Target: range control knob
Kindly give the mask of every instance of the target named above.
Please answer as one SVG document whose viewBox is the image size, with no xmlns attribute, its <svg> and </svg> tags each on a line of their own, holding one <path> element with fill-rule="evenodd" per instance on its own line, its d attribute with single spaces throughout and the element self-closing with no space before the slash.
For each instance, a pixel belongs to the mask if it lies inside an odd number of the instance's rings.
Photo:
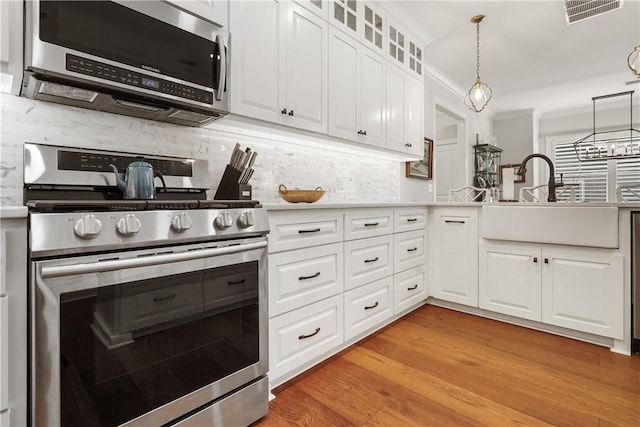
<svg viewBox="0 0 640 427">
<path fill-rule="evenodd" d="M 250 227 L 254 225 L 254 216 L 252 212 L 249 211 L 241 213 L 238 217 L 238 223 L 241 228 L 246 228 Z"/>
<path fill-rule="evenodd" d="M 171 225 L 173 229 L 177 232 L 183 232 L 191 228 L 192 224 L 192 221 L 190 217 L 187 212 L 183 212 L 174 216 L 172 219 Z"/>
<path fill-rule="evenodd" d="M 141 227 L 141 223 L 139 219 L 133 214 L 128 214 L 121 218 L 117 221 L 116 228 L 119 234 L 123 236 L 130 236 L 134 235 L 140 231 Z"/>
<path fill-rule="evenodd" d="M 233 225 L 233 220 L 229 212 L 224 212 L 216 217 L 214 221 L 214 223 L 215 227 L 221 230 L 227 229 Z"/>
<path fill-rule="evenodd" d="M 95 217 L 95 215 L 87 214 L 77 221 L 74 225 L 74 231 L 76 235 L 84 239 L 90 239 L 96 237 L 100 232 L 102 228 L 102 224 L 100 220 Z"/>
</svg>

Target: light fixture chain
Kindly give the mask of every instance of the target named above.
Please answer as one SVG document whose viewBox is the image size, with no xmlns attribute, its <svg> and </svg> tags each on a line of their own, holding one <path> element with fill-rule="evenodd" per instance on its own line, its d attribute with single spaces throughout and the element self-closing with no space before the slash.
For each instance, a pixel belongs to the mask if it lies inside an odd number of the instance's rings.
<svg viewBox="0 0 640 427">
<path fill-rule="evenodd" d="M 480 24 L 478 21 L 477 26 L 477 70 L 476 68 L 477 74 L 477 81 L 480 81 L 479 71 L 480 67 L 480 31 L 479 26 L 480 28 Z"/>
</svg>

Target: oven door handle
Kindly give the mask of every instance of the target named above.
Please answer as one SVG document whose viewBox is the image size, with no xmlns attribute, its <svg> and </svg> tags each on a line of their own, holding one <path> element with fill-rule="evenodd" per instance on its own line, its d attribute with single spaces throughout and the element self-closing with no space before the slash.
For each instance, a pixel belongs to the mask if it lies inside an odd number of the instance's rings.
<svg viewBox="0 0 640 427">
<path fill-rule="evenodd" d="M 41 276 L 43 278 L 70 276 L 91 273 L 96 273 L 124 269 L 160 265 L 170 263 L 200 259 L 233 254 L 248 251 L 262 249 L 267 247 L 267 241 L 261 241 L 259 242 L 229 246 L 221 248 L 214 248 L 191 251 L 173 254 L 168 254 L 137 258 L 118 260 L 114 260 L 59 266 L 42 267 Z"/>
</svg>

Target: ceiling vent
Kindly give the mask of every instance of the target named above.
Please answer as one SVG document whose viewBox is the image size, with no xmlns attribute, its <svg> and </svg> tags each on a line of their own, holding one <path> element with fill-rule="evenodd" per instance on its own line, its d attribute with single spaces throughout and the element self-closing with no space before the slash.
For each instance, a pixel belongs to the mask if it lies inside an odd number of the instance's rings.
<svg viewBox="0 0 640 427">
<path fill-rule="evenodd" d="M 565 0 L 566 23 L 569 24 L 593 17 L 603 13 L 618 9 L 622 7 L 623 0 Z"/>
</svg>

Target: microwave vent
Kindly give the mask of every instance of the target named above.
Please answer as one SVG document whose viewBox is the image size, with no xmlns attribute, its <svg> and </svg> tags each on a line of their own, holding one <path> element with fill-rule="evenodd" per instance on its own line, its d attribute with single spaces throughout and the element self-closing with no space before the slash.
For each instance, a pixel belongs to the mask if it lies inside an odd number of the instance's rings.
<svg viewBox="0 0 640 427">
<path fill-rule="evenodd" d="M 181 110 L 178 110 L 173 113 L 169 115 L 167 121 L 182 124 L 188 123 L 194 126 L 200 125 L 212 120 L 212 115 L 214 119 L 215 118 L 219 118 L 224 116 L 223 114 L 219 114 L 213 113 L 209 115 L 202 114 L 197 112 Z"/>
<path fill-rule="evenodd" d="M 89 102 L 93 103 L 98 95 L 98 92 L 51 82 L 43 82 L 38 89 L 38 94 L 47 95 L 70 99 L 80 101 Z"/>
</svg>

